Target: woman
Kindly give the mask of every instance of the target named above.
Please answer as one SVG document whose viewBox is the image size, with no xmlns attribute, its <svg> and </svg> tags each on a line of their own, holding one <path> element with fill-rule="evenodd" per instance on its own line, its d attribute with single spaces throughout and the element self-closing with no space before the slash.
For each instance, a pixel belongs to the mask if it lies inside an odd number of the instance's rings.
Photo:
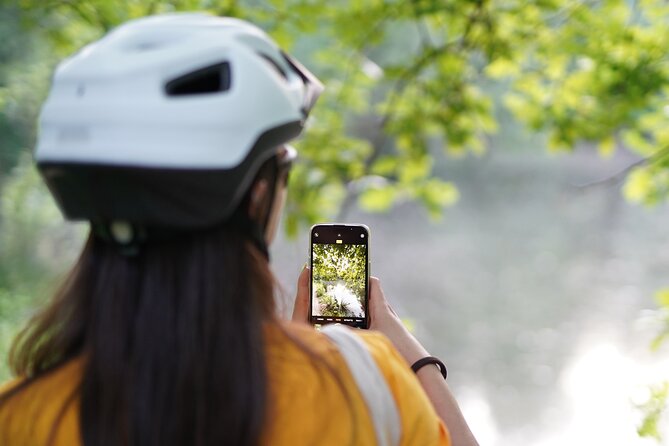
<svg viewBox="0 0 669 446">
<path fill-rule="evenodd" d="M 195 14 L 175 14 L 129 22 L 61 64 L 55 74 L 52 89 L 42 111 L 36 159 L 40 171 L 66 218 L 91 221 L 91 233 L 79 260 L 52 301 L 18 337 L 9 361 L 20 378 L 6 385 L 0 399 L 0 445 L 369 445 L 377 442 L 370 414 L 342 355 L 328 339 L 307 325 L 309 271 L 300 274 L 293 323 L 282 322 L 275 316 L 273 296 L 274 282 L 269 268 L 267 245 L 274 237 L 285 196 L 288 171 L 296 153 L 285 143 L 297 136 L 322 87 L 311 73 L 284 53 L 259 29 L 245 22 Z M 372 279 L 370 302 L 371 328 L 380 332 L 359 333 L 393 394 L 401 420 L 401 445 L 443 445 L 454 444 L 476 444 L 438 368 L 430 364 L 414 374 L 408 366 L 429 354 L 406 330 L 387 303 L 377 279 Z"/>
</svg>

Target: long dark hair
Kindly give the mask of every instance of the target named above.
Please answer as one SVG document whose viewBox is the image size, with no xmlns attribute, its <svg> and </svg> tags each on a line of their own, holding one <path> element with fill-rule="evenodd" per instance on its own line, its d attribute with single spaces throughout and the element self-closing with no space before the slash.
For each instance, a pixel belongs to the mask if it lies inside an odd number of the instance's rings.
<svg viewBox="0 0 669 446">
<path fill-rule="evenodd" d="M 123 255 L 117 247 L 94 236 L 90 236 L 80 258 L 54 299 L 17 338 L 9 358 L 15 375 L 28 377 L 20 386 L 0 398 L 0 404 L 75 357 L 83 358 L 83 373 L 79 387 L 81 432 L 84 444 L 89 446 L 120 445 L 257 445 L 267 418 L 268 389 L 263 337 L 265 323 L 274 321 L 273 279 L 267 262 L 239 226 L 225 224 L 209 230 L 184 234 L 166 241 L 148 242 L 133 256 Z"/>
</svg>

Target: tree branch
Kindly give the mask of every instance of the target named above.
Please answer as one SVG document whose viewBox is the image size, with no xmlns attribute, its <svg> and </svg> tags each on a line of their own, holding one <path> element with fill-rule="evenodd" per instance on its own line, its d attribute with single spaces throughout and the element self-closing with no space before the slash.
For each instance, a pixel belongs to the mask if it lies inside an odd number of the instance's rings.
<svg viewBox="0 0 669 446">
<path fill-rule="evenodd" d="M 395 94 L 389 103 L 388 110 L 382 121 L 383 128 L 392 117 L 394 105 L 401 95 L 406 87 L 408 81 L 414 78 L 428 65 L 447 52 L 452 50 L 454 47 L 461 51 L 468 48 L 468 41 L 472 27 L 479 18 L 483 5 L 479 2 L 476 9 L 477 13 L 473 13 L 468 15 L 464 30 L 461 36 L 448 42 L 440 46 L 435 46 L 426 51 L 407 69 L 403 73 L 399 75 L 390 94 Z"/>
<path fill-rule="evenodd" d="M 667 156 L 669 156 L 669 146 L 660 149 L 652 155 L 649 156 L 636 161 L 627 166 L 618 172 L 605 178 L 580 185 L 574 185 L 573 187 L 582 191 L 597 187 L 606 187 L 618 184 L 620 181 L 624 180 L 631 171 L 638 167 L 646 165 L 651 165 L 661 160 Z"/>
<path fill-rule="evenodd" d="M 444 54 L 456 48 L 460 50 L 466 49 L 468 45 L 468 39 L 473 25 L 478 19 L 483 3 L 479 2 L 476 9 L 478 13 L 469 15 L 461 36 L 440 46 L 433 46 L 424 51 L 418 59 L 398 76 L 389 94 L 391 95 L 386 112 L 380 118 L 377 134 L 372 143 L 373 150 L 369 157 L 365 160 L 362 177 L 369 175 L 372 166 L 381 154 L 389 138 L 385 128 L 395 115 L 395 105 L 401 97 L 409 82 L 417 77 L 421 71 Z M 358 194 L 351 181 L 348 181 L 344 199 L 337 217 L 338 221 L 344 221 Z"/>
<path fill-rule="evenodd" d="M 353 71 L 353 64 L 355 59 L 361 55 L 364 56 L 366 44 L 374 33 L 378 32 L 379 28 L 395 13 L 399 6 L 393 7 L 395 8 L 389 7 L 386 11 L 362 37 L 357 43 L 345 64 L 345 73 L 341 85 L 347 85 Z M 340 102 L 343 96 L 344 87 L 342 88 L 337 96 L 336 102 Z"/>
</svg>

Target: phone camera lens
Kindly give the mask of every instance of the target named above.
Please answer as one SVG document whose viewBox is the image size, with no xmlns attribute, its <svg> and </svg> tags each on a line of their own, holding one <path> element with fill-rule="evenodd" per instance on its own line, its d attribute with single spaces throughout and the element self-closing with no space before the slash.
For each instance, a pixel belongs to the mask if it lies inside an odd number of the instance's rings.
<svg viewBox="0 0 669 446">
<path fill-rule="evenodd" d="M 341 237 L 341 234 L 338 234 L 339 237 Z"/>
<path fill-rule="evenodd" d="M 320 235 L 317 233 L 315 233 L 314 236 L 317 237 Z"/>
<path fill-rule="evenodd" d="M 360 237 L 363 238 L 366 236 L 363 234 L 361 234 Z"/>
</svg>

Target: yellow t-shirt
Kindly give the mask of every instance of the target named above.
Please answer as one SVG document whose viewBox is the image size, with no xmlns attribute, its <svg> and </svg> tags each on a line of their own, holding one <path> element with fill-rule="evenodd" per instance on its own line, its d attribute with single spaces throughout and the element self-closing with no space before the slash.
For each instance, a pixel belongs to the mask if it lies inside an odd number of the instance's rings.
<svg viewBox="0 0 669 446">
<path fill-rule="evenodd" d="M 263 444 L 272 446 L 331 445 L 375 445 L 375 434 L 369 413 L 345 362 L 333 344 L 323 335 L 307 326 L 290 323 L 283 327 L 269 326 L 265 333 L 271 407 L 270 416 L 263 433 Z M 53 435 L 53 446 L 77 446 L 82 445 L 79 432 L 78 401 L 76 390 L 82 371 L 82 359 L 77 359 L 67 363 L 35 382 L 0 406 L 0 443 L 15 446 L 46 446 Z M 380 333 L 357 331 L 368 347 L 384 376 L 394 396 L 402 422 L 402 446 L 450 446 L 448 431 L 436 414 L 416 377 L 387 339 Z M 322 365 L 315 365 L 314 360 L 292 341 L 286 334 L 306 346 L 329 364 L 341 378 L 340 384 Z M 5 389 L 15 386 L 16 382 L 5 385 Z"/>
</svg>

